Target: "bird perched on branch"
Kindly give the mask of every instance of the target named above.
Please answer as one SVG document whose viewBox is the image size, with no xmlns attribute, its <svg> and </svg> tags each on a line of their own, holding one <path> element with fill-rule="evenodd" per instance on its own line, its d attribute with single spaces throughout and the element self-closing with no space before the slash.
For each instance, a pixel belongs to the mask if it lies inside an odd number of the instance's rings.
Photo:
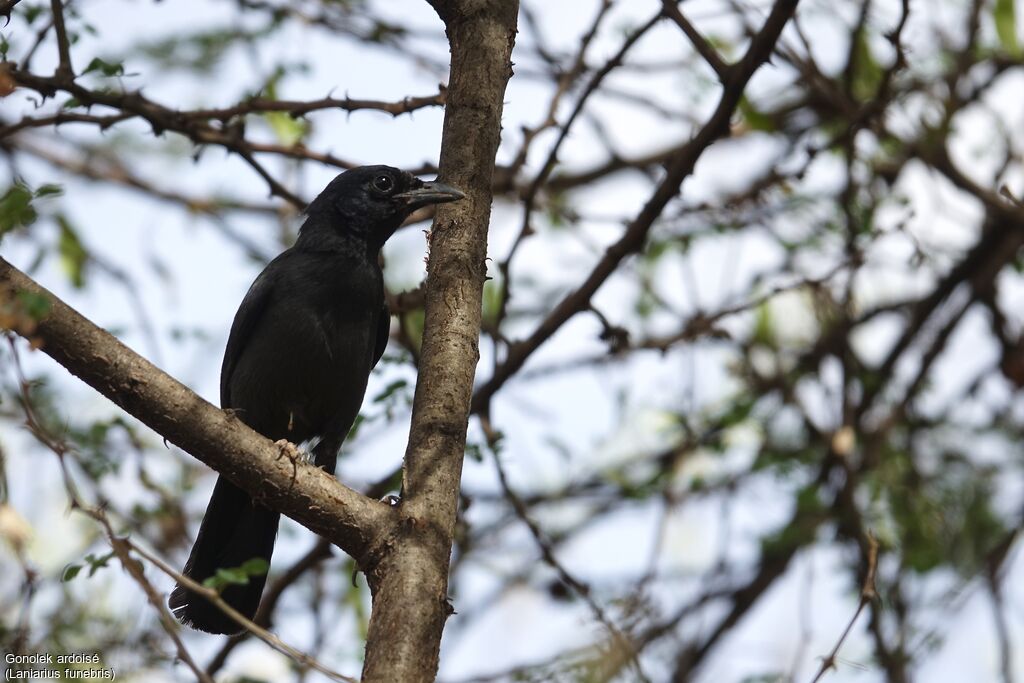
<svg viewBox="0 0 1024 683">
<path fill-rule="evenodd" d="M 312 454 L 315 464 L 333 473 L 339 450 L 360 409 L 370 372 L 381 357 L 388 341 L 390 320 L 377 253 L 400 225 L 416 208 L 463 198 L 462 192 L 438 182 L 425 182 L 408 173 L 385 165 L 355 168 L 336 177 L 307 208 L 296 244 L 275 258 L 254 281 L 234 317 L 221 370 L 221 405 L 263 436 L 296 444 L 313 441 Z M 221 569 L 270 565 L 280 514 L 255 502 L 245 492 L 220 475 L 183 573 L 200 584 Z M 242 628 L 209 600 L 179 584 L 170 595 L 169 605 L 179 621 L 205 632 L 229 634 Z M 223 601 L 248 618 L 255 616 L 266 579 L 265 572 L 255 571 L 244 585 L 229 584 L 221 594 Z"/>
</svg>

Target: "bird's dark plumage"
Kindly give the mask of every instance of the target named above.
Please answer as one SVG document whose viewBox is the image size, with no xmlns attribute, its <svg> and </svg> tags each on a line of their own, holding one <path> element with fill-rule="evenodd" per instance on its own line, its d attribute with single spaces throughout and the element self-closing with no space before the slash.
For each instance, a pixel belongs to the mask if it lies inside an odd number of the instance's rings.
<svg viewBox="0 0 1024 683">
<path fill-rule="evenodd" d="M 316 464 L 333 473 L 338 451 L 358 413 L 370 373 L 386 347 L 390 322 L 377 255 L 381 247 L 410 213 L 421 206 L 460 199 L 463 194 L 441 183 L 427 183 L 394 167 L 376 166 L 355 168 L 336 177 L 309 206 L 296 244 L 273 260 L 254 281 L 235 315 L 221 370 L 221 404 L 249 426 L 272 440 L 317 441 L 311 450 Z M 280 514 L 255 503 L 248 494 L 220 476 L 183 573 L 200 584 L 220 568 L 235 568 L 256 557 L 270 562 Z M 208 600 L 178 585 L 168 601 L 177 619 L 197 629 L 213 633 L 235 633 L 241 628 Z M 246 585 L 231 585 L 222 592 L 223 600 L 250 619 L 258 607 L 266 576 L 251 577 Z"/>
</svg>

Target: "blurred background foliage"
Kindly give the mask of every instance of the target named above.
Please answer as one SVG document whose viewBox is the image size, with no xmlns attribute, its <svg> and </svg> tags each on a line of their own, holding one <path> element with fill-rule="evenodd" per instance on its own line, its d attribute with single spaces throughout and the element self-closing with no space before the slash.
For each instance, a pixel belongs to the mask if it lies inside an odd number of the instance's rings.
<svg viewBox="0 0 1024 683">
<path fill-rule="evenodd" d="M 722 91 L 717 76 L 661 2 L 536 3 L 524 0 L 499 152 L 480 360 L 451 590 L 455 608 L 441 652 L 443 681 L 811 681 L 851 620 L 854 624 L 826 678 L 839 681 L 1015 681 L 1024 676 L 1024 567 L 1018 543 L 1024 516 L 1024 316 L 1024 135 L 1021 7 L 1014 0 L 802 1 L 771 58 L 746 88 L 726 137 L 708 148 L 678 196 L 646 230 L 641 247 L 601 276 L 601 289 L 548 329 L 543 325 L 609 254 L 663 176 L 662 165 L 700 130 Z M 75 80 L 61 80 L 52 7 L 24 0 L 0 5 L 11 16 L 0 32 L 1 252 L 11 261 L 178 378 L 215 399 L 219 361 L 232 313 L 256 271 L 295 238 L 301 208 L 338 170 L 363 163 L 393 163 L 426 175 L 436 168 L 448 54 L 441 26 L 426 4 L 344 0 L 181 2 L 70 0 L 63 9 Z M 119 568 L 98 525 L 68 510 L 70 490 L 105 509 L 117 529 L 178 567 L 187 550 L 213 480 L 211 472 L 96 396 L 13 336 L 0 347 L 0 641 L 5 652 L 99 652 L 123 681 L 190 679 L 139 586 Z M 424 214 L 383 253 L 394 321 L 391 346 L 375 375 L 340 468 L 341 480 L 379 495 L 397 489 L 423 324 Z M 346 559 L 288 523 L 270 581 L 280 592 L 261 618 L 286 640 L 343 672 L 358 669 L 369 606 L 366 584 Z M 185 645 L 221 681 L 321 680 L 321 676 L 259 644 L 184 633 Z M 737 59 L 772 6 L 759 0 L 692 0 L 677 6 L 723 60 Z M 0 292 L 2 327 L 29 331 L 47 304 Z M 166 592 L 173 581 L 147 565 L 148 579 Z"/>
</svg>

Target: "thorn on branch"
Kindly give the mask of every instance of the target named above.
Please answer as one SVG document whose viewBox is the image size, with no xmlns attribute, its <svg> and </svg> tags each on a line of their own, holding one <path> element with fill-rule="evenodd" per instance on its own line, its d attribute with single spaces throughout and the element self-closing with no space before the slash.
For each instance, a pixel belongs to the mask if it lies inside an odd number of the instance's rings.
<svg viewBox="0 0 1024 683">
<path fill-rule="evenodd" d="M 0 3 L 0 16 L 7 20 L 3 27 L 6 27 L 9 23 L 13 9 L 21 0 L 2 0 Z"/>
</svg>

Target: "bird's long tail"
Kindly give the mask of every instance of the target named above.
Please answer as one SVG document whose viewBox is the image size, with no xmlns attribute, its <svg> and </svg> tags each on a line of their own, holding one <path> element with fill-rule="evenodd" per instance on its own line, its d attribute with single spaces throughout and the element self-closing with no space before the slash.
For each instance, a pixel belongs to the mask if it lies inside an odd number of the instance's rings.
<svg viewBox="0 0 1024 683">
<path fill-rule="evenodd" d="M 269 564 L 273 550 L 279 522 L 279 514 L 255 503 L 249 495 L 221 476 L 218 479 L 193 547 L 182 573 L 200 584 L 221 569 L 240 567 L 253 558 L 262 558 Z M 199 630 L 211 633 L 230 634 L 239 632 L 242 628 L 219 608 L 202 596 L 177 584 L 167 603 L 180 622 Z M 249 576 L 246 585 L 230 584 L 222 591 L 221 597 L 230 606 L 251 620 L 255 615 L 266 580 L 264 575 Z"/>
</svg>

